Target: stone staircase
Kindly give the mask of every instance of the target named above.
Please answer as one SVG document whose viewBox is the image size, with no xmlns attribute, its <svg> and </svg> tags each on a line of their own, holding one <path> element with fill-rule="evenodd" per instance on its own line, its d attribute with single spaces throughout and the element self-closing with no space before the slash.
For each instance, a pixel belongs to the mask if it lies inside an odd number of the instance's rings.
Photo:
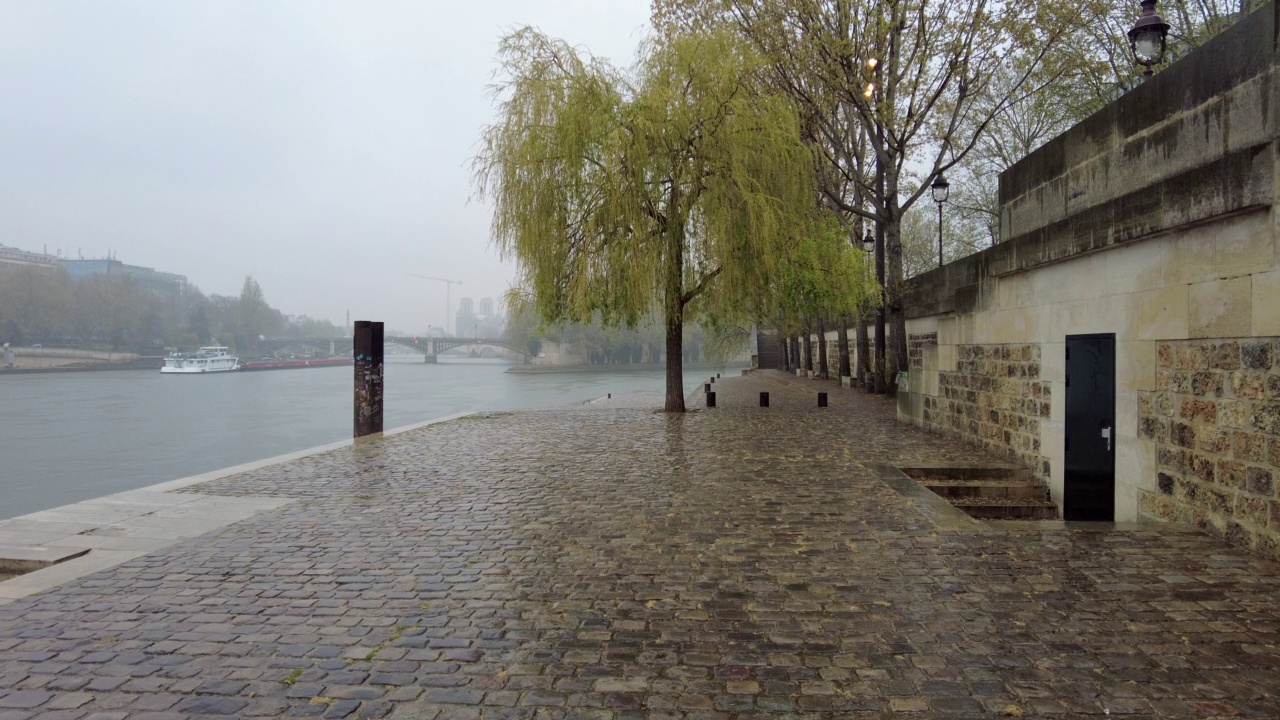
<svg viewBox="0 0 1280 720">
<path fill-rule="evenodd" d="M 1058 508 L 1050 499 L 1048 487 L 1025 468 L 1012 465 L 994 466 L 933 466 L 899 467 L 903 473 L 913 478 L 957 508 L 979 520 L 1055 520 L 1059 518 Z"/>
</svg>

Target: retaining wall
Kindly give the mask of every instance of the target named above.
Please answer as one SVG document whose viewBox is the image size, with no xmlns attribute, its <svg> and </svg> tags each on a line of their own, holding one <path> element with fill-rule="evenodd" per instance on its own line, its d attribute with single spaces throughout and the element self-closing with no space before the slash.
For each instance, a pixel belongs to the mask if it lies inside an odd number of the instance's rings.
<svg viewBox="0 0 1280 720">
<path fill-rule="evenodd" d="M 1280 222 L 1276 212 L 1280 74 L 1277 70 L 1276 3 L 1272 3 L 1009 169 L 1000 179 L 1001 244 L 913 279 L 906 296 L 911 373 L 908 390 L 899 397 L 899 417 L 1025 463 L 1048 482 L 1056 502 L 1063 502 L 1065 342 L 1068 335 L 1114 334 L 1116 342 L 1116 520 L 1155 518 L 1185 521 L 1268 555 L 1280 558 L 1280 497 L 1276 492 L 1280 453 L 1280 270 L 1277 257 Z"/>
</svg>

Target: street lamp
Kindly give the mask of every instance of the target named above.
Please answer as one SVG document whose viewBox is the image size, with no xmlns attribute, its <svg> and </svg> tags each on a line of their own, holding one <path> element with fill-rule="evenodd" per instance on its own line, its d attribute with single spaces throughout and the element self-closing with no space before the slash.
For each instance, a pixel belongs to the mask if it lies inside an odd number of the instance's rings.
<svg viewBox="0 0 1280 720">
<path fill-rule="evenodd" d="M 1166 48 L 1166 40 L 1170 26 L 1155 11 L 1157 0 L 1141 0 L 1142 13 L 1128 33 L 1131 49 L 1137 62 L 1145 67 L 1144 77 L 1153 76 L 1152 66 L 1162 63 Z"/>
<path fill-rule="evenodd" d="M 944 177 L 943 173 L 939 172 L 931 186 L 932 197 L 938 206 L 939 221 L 938 222 L 938 259 L 939 267 L 943 266 L 943 204 L 947 201 L 949 194 L 949 184 Z"/>
</svg>

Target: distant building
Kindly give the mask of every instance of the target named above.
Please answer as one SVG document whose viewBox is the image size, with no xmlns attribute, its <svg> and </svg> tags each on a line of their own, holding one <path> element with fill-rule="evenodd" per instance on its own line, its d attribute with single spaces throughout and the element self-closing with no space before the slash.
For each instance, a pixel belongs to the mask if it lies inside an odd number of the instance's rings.
<svg viewBox="0 0 1280 720">
<path fill-rule="evenodd" d="M 482 298 L 479 303 L 479 313 L 475 312 L 476 304 L 472 298 L 462 298 L 459 307 L 456 318 L 455 335 L 461 337 L 499 338 L 502 334 L 505 326 L 505 320 L 495 312 L 497 308 L 493 298 Z"/>
<path fill-rule="evenodd" d="M 62 264 L 73 279 L 79 280 L 98 275 L 117 276 L 128 276 L 167 302 L 178 302 L 187 290 L 187 278 L 182 275 L 157 271 L 151 268 L 129 265 L 118 260 L 108 259 L 89 259 L 63 260 Z"/>
<path fill-rule="evenodd" d="M 57 256 L 23 250 L 0 244 L 0 264 L 17 265 L 22 265 L 54 269 L 58 267 L 60 260 Z"/>
<path fill-rule="evenodd" d="M 464 297 L 460 301 L 455 323 L 455 336 L 470 336 L 473 332 L 473 328 L 476 324 L 476 318 L 474 310 L 474 303 L 472 298 Z"/>
</svg>

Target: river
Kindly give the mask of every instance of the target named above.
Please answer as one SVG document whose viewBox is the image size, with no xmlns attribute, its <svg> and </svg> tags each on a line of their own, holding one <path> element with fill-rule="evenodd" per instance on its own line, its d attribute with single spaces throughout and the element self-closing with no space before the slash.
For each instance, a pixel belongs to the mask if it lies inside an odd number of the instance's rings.
<svg viewBox="0 0 1280 720">
<path fill-rule="evenodd" d="M 138 370 L 0 376 L 0 520 L 351 438 L 352 427 L 352 368 L 344 367 L 178 376 Z M 460 359 L 426 365 L 420 355 L 387 355 L 385 370 L 384 428 L 390 429 L 468 411 L 522 409 L 577 404 L 612 393 L 663 392 L 661 371 L 546 374 L 506 374 L 507 364 L 492 361 Z M 689 389 L 696 385 L 685 372 Z"/>
</svg>

